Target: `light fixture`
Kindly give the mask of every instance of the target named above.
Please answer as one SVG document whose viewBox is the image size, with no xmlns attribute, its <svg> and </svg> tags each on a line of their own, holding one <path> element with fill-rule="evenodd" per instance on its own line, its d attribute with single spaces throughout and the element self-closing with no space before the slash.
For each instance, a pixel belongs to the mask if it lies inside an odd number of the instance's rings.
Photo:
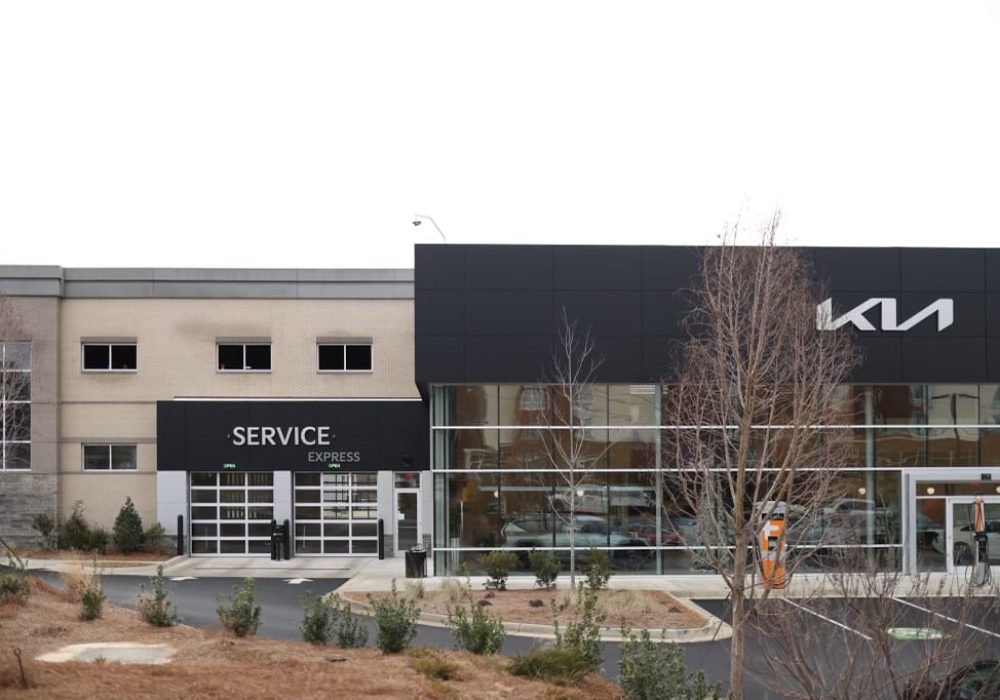
<svg viewBox="0 0 1000 700">
<path fill-rule="evenodd" d="M 1000 486 L 997 486 L 995 489 L 997 493 L 1000 493 Z"/>
<path fill-rule="evenodd" d="M 425 219 L 431 223 L 437 231 L 441 237 L 443 241 L 448 242 L 444 234 L 441 229 L 433 218 L 427 215 L 421 215 L 417 214 L 412 222 L 414 227 L 419 227 L 422 223 L 421 219 Z"/>
<path fill-rule="evenodd" d="M 576 491 L 576 496 L 579 497 L 583 497 L 585 492 L 584 491 L 583 489 L 580 489 Z"/>
<path fill-rule="evenodd" d="M 864 496 L 867 492 L 867 488 L 863 486 L 858 488 L 858 494 L 862 496 Z"/>
<path fill-rule="evenodd" d="M 932 486 L 928 486 L 926 489 L 926 493 L 929 495 L 934 495 L 935 493 L 935 488 Z"/>
<path fill-rule="evenodd" d="M 498 490 L 494 490 L 493 493 L 493 498 L 498 500 L 499 494 Z"/>
</svg>

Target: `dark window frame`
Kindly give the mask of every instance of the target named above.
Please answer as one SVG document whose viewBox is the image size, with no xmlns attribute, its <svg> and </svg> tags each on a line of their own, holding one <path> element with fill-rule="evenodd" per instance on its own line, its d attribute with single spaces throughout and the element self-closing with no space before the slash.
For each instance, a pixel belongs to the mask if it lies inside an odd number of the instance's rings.
<svg viewBox="0 0 1000 700">
<path fill-rule="evenodd" d="M 81 444 L 81 471 L 89 473 L 109 473 L 138 472 L 138 447 L 136 443 L 111 442 L 107 443 L 88 442 Z M 94 467 L 87 467 L 87 452 L 88 448 L 106 450 L 107 461 L 106 466 Z M 132 452 L 132 466 L 128 468 L 114 468 L 115 458 L 114 453 L 116 448 L 130 448 Z"/>
<path fill-rule="evenodd" d="M 317 372 L 322 373 L 338 374 L 357 373 L 372 373 L 374 369 L 374 343 L 370 341 L 357 341 L 327 342 L 317 342 Z M 363 348 L 368 349 L 368 368 L 348 368 L 348 348 Z M 342 368 L 324 368 L 322 360 L 323 348 L 340 348 Z"/>
<path fill-rule="evenodd" d="M 81 341 L 81 371 L 89 373 L 134 373 L 138 371 L 138 343 L 130 341 L 115 341 L 101 342 Z M 86 356 L 88 347 L 107 348 L 107 367 L 87 367 Z M 132 348 L 134 352 L 134 366 L 130 368 L 114 367 L 115 348 Z"/>
<path fill-rule="evenodd" d="M 252 341 L 236 342 L 226 342 L 216 341 L 216 371 L 222 373 L 268 373 L 272 371 L 273 367 L 273 361 L 272 344 L 270 341 L 266 342 Z M 267 348 L 267 354 L 268 368 L 258 368 L 248 367 L 247 362 L 247 350 L 249 347 L 258 348 Z M 241 348 L 242 362 L 242 366 L 233 368 L 224 366 L 221 358 L 222 348 Z"/>
</svg>

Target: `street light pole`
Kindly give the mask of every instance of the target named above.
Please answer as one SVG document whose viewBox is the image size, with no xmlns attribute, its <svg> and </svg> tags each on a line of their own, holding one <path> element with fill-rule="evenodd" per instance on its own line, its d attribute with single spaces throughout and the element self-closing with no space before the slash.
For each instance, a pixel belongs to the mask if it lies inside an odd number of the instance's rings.
<svg viewBox="0 0 1000 700">
<path fill-rule="evenodd" d="M 431 223 L 437 231 L 441 237 L 444 242 L 447 242 L 447 239 L 445 235 L 434 219 L 430 216 L 426 215 L 419 215 L 415 215 L 414 221 L 412 222 L 414 226 L 420 226 L 422 223 L 421 219 L 425 219 Z"/>
</svg>

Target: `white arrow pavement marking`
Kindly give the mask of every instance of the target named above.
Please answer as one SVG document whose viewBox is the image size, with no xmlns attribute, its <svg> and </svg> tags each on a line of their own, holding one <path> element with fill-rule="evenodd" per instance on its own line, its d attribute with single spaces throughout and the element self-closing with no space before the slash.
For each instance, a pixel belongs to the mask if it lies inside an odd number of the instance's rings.
<svg viewBox="0 0 1000 700">
<path fill-rule="evenodd" d="M 176 577 L 171 577 L 170 580 L 175 581 L 197 580 L 197 578 L 196 577 L 186 576 L 180 576 Z"/>
<path fill-rule="evenodd" d="M 300 584 L 304 582 L 312 582 L 312 579 L 304 578 L 295 578 L 287 580 L 287 583 L 294 585 Z"/>
</svg>

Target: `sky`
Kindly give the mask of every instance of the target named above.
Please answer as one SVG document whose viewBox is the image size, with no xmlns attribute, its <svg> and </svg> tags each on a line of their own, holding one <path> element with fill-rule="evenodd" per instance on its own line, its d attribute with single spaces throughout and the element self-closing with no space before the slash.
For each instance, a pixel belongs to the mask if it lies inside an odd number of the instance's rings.
<svg viewBox="0 0 1000 700">
<path fill-rule="evenodd" d="M 1000 2 L 704 2 L 476 1 L 290 2 L 0 1 L 0 265 L 243 267 L 411 267 L 414 243 L 442 242 L 430 223 L 413 227 L 414 214 L 431 215 L 451 243 L 710 244 L 724 227 L 737 221 L 749 231 L 780 207 L 782 241 L 805 245 L 918 246 L 1000 246 Z"/>
</svg>

